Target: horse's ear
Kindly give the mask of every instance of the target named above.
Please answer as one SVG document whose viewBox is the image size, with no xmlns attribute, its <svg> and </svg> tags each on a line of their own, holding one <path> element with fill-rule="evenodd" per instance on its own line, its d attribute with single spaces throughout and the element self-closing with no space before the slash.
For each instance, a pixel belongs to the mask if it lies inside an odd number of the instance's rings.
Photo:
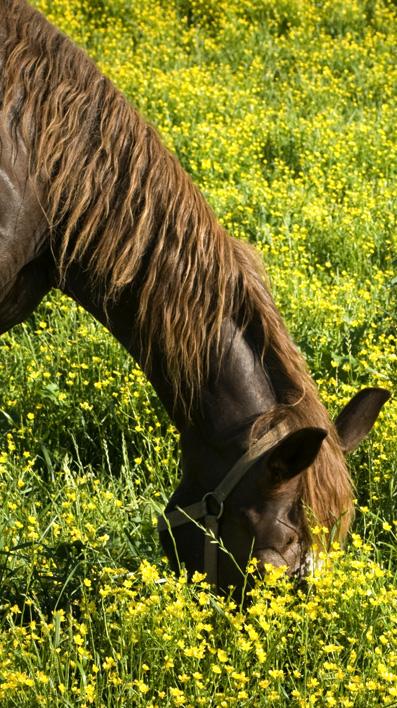
<svg viewBox="0 0 397 708">
<path fill-rule="evenodd" d="M 342 410 L 337 417 L 335 421 L 335 425 L 341 444 L 342 448 L 346 453 L 352 451 L 370 431 L 374 424 L 384 403 L 390 398 L 390 394 L 386 389 L 373 387 L 364 389 L 355 395 Z"/>
<path fill-rule="evenodd" d="M 285 480 L 293 477 L 308 467 L 312 464 L 320 449 L 323 439 L 327 436 L 327 431 L 321 428 L 311 427 L 300 429 L 284 437 L 270 453 L 267 462 L 267 466 L 272 477 Z"/>
</svg>

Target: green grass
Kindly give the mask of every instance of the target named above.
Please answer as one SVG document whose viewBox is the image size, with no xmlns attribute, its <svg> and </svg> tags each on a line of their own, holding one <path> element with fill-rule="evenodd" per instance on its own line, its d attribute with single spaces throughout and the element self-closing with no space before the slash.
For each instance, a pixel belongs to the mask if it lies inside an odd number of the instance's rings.
<svg viewBox="0 0 397 708">
<path fill-rule="evenodd" d="M 191 586 L 171 576 L 156 539 L 155 517 L 177 483 L 178 436 L 140 370 L 111 337 L 73 303 L 53 292 L 27 322 L 0 338 L 0 486 L 2 495 L 0 547 L 0 704 L 7 706 L 338 706 L 397 706 L 396 475 L 397 405 L 391 399 L 370 437 L 349 460 L 357 490 L 357 516 L 345 553 L 336 546 L 304 590 L 298 590 L 275 571 L 256 586 L 248 610 L 213 596 L 200 576 Z M 396 328 L 397 299 L 396 262 L 397 73 L 395 56 L 397 18 L 394 3 L 226 0 L 121 1 L 37 0 L 36 5 L 86 50 L 152 123 L 194 178 L 231 234 L 253 242 L 263 255 L 278 306 L 307 359 L 325 404 L 334 415 L 357 389 L 380 384 L 395 393 L 397 377 Z"/>
</svg>

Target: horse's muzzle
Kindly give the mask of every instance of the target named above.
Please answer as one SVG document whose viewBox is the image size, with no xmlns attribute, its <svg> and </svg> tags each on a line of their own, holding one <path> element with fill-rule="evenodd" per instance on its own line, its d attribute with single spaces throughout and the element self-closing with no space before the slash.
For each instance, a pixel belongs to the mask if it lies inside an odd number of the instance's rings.
<svg viewBox="0 0 397 708">
<path fill-rule="evenodd" d="M 276 550 L 272 548 L 264 548 L 260 549 L 254 549 L 253 556 L 258 560 L 258 569 L 262 576 L 266 574 L 266 566 L 269 565 L 279 568 L 285 566 L 286 568 L 286 572 L 290 577 L 297 574 L 302 575 L 302 569 L 306 566 L 305 559 L 302 554 L 300 549 L 287 549 L 285 553 L 281 554 Z"/>
</svg>

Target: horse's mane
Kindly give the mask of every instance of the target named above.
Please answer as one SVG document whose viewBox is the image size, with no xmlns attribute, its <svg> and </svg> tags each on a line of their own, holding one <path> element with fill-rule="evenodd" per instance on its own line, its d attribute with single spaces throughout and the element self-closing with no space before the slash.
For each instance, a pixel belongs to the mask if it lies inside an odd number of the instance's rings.
<svg viewBox="0 0 397 708">
<path fill-rule="evenodd" d="M 23 0 L 0 0 L 0 25 L 6 31 L 6 41 L 0 51 L 0 107 L 7 116 L 15 143 L 20 134 L 29 148 L 29 172 L 38 185 L 58 257 L 60 283 L 66 276 L 72 262 L 82 261 L 94 284 L 103 288 L 107 301 L 116 300 L 126 286 L 136 279 L 140 282 L 138 326 L 149 362 L 151 341 L 157 341 L 164 355 L 167 373 L 177 396 L 196 394 L 208 376 L 211 353 L 220 352 L 222 321 L 233 318 L 241 328 L 254 327 L 261 335 L 261 349 L 272 352 L 290 385 L 300 403 L 292 407 L 299 423 L 326 427 L 329 433 L 313 466 L 304 476 L 304 499 L 319 522 L 330 528 L 341 517 L 339 537 L 345 535 L 353 512 L 351 483 L 337 437 L 301 356 L 289 337 L 265 284 L 263 268 L 252 248 L 226 234 L 200 193 L 174 157 L 164 148 L 155 130 L 147 124 L 86 55 Z"/>
</svg>

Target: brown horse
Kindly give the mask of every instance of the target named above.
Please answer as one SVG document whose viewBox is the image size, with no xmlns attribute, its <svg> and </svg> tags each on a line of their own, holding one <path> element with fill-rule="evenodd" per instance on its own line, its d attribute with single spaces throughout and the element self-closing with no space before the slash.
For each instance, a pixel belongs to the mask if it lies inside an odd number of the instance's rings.
<svg viewBox="0 0 397 708">
<path fill-rule="evenodd" d="M 310 542 L 309 517 L 344 539 L 352 517 L 352 487 L 344 457 L 370 430 L 388 394 L 380 389 L 365 389 L 354 398 L 332 425 L 302 359 L 289 336 L 265 286 L 261 267 L 252 249 L 228 236 L 175 158 L 166 151 L 155 132 L 80 50 L 23 0 L 0 0 L 0 331 L 4 331 L 26 318 L 52 286 L 60 288 L 104 324 L 143 366 L 181 435 L 183 476 L 160 526 L 162 543 L 174 566 L 184 561 L 189 571 L 207 569 L 211 580 L 222 587 L 241 584 L 241 574 L 251 553 L 262 563 L 285 564 L 291 573 L 303 569 Z M 225 545 L 227 552 L 217 552 L 217 544 Z"/>
</svg>

